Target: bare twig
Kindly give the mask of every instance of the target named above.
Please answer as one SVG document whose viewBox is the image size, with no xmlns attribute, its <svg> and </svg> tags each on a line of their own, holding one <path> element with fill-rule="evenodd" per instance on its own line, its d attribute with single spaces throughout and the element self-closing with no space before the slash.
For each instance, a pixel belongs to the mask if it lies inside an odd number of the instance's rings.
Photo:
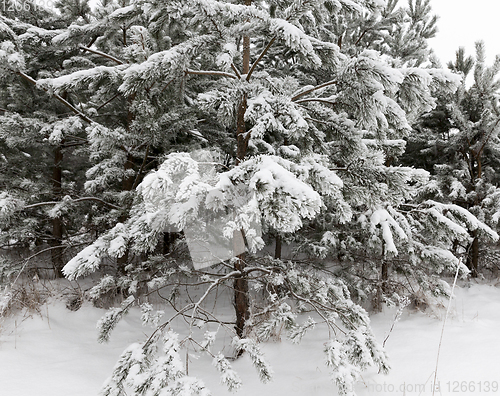
<svg viewBox="0 0 500 396">
<path fill-rule="evenodd" d="M 451 307 L 451 303 L 453 298 L 453 293 L 456 285 L 459 272 L 461 264 L 462 264 L 462 259 L 460 259 L 458 266 L 457 264 L 457 269 L 454 280 L 447 309 L 445 317 L 443 323 L 438 349 L 436 363 L 436 367 L 434 373 L 433 388 L 432 395 L 434 396 L 436 387 L 437 375 L 439 359 L 440 351 L 442 343 L 445 325 Z"/>
<path fill-rule="evenodd" d="M 98 111 L 105 106 L 111 102 L 118 97 L 121 96 L 121 93 L 118 93 L 116 94 L 110 99 L 101 105 L 95 110 Z"/>
<path fill-rule="evenodd" d="M 320 98 L 305 98 L 307 99 L 297 100 L 296 103 L 299 104 L 309 102 L 317 102 L 325 104 L 335 105 L 336 103 L 337 102 L 333 102 L 326 99 Z"/>
<path fill-rule="evenodd" d="M 144 156 L 143 161 L 137 174 L 134 182 L 132 188 L 132 190 L 136 190 L 135 189 L 139 183 L 139 180 L 142 173 L 146 164 L 150 149 L 150 145 L 147 145 L 146 151 Z"/>
</svg>

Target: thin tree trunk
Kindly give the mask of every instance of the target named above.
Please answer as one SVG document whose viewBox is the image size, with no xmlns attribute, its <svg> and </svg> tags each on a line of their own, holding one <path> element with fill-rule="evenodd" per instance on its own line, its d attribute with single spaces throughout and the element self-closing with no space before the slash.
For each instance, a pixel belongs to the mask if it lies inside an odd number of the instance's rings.
<svg viewBox="0 0 500 396">
<path fill-rule="evenodd" d="M 54 160 L 52 176 L 52 190 L 55 201 L 56 200 L 60 199 L 62 195 L 62 166 L 63 154 L 61 145 L 58 145 L 54 151 Z M 52 220 L 52 236 L 53 238 L 51 244 L 54 248 L 62 244 L 63 230 L 63 223 L 61 217 L 57 217 Z M 52 264 L 53 265 L 56 277 L 63 277 L 62 270 L 64 266 L 63 256 L 63 248 L 59 247 L 51 250 Z"/>
<path fill-rule="evenodd" d="M 474 230 L 472 233 L 473 238 L 474 238 L 470 246 L 469 255 L 468 253 L 466 265 L 471 272 L 471 277 L 477 278 L 478 274 L 479 252 L 479 240 L 477 230 Z"/>
<path fill-rule="evenodd" d="M 133 188 L 135 180 L 135 175 L 127 175 L 129 170 L 133 169 L 134 165 L 134 157 L 128 152 L 124 166 L 124 175 L 122 181 L 122 191 L 131 191 Z M 127 266 L 129 259 L 129 252 L 128 247 L 122 256 L 117 259 L 117 270 L 119 274 L 125 274 L 125 267 Z M 127 120 L 126 129 L 130 130 L 131 124 L 136 116 L 130 111 L 130 107 L 132 102 L 135 98 L 135 94 L 133 94 L 127 98 Z M 124 223 L 127 219 L 128 215 L 124 214 L 119 218 L 119 222 Z M 123 206 L 128 207 L 132 202 L 125 202 Z M 124 31 L 124 36 L 126 39 L 125 29 Z"/>
<path fill-rule="evenodd" d="M 385 257 L 385 243 L 383 240 L 382 245 L 382 260 L 381 271 L 378 285 L 373 308 L 376 311 L 381 312 L 382 310 L 383 297 L 387 294 L 388 290 L 389 271 L 389 267 L 390 263 L 388 261 Z"/>
<path fill-rule="evenodd" d="M 243 338 L 245 329 L 245 325 L 250 316 L 249 289 L 248 279 L 246 275 L 242 275 L 235 278 L 234 283 L 234 302 L 236 317 L 235 329 L 238 337 Z M 245 267 L 245 263 L 243 259 L 243 255 L 239 255 L 234 265 L 234 269 L 241 272 Z"/>
<path fill-rule="evenodd" d="M 479 239 L 477 229 L 471 232 L 473 240 L 469 248 L 469 253 L 466 262 L 467 267 L 471 272 L 471 277 L 476 279 L 478 275 L 479 259 Z M 476 190 L 476 184 L 478 180 L 482 178 L 482 169 L 481 152 L 478 152 L 475 156 L 473 152 L 471 158 L 471 162 L 473 162 L 475 158 L 476 167 L 472 166 L 472 169 L 475 171 L 472 180 L 472 189 Z M 479 197 L 477 193 L 474 204 L 475 205 L 479 205 Z"/>
<path fill-rule="evenodd" d="M 234 302 L 236 317 L 235 331 L 241 339 L 244 335 L 245 325 L 250 316 L 249 289 L 248 278 L 243 274 L 235 278 L 233 286 L 234 288 Z M 244 95 L 238 108 L 236 133 L 237 143 L 237 162 L 238 164 L 244 160 L 248 146 L 249 137 L 246 132 L 246 128 L 244 118 L 247 106 L 247 99 Z M 243 36 L 243 61 L 242 74 L 248 74 L 250 61 L 250 38 L 247 36 Z M 245 267 L 244 254 L 238 256 L 234 264 L 234 269 L 238 271 L 243 271 Z M 252 2 L 251 0 L 244 0 L 245 5 L 250 6 Z"/>
<path fill-rule="evenodd" d="M 280 235 L 278 234 L 276 235 L 275 244 L 275 259 L 281 259 L 282 251 L 282 240 Z"/>
<path fill-rule="evenodd" d="M 381 286 L 382 292 L 385 294 L 388 290 L 388 286 L 387 288 L 389 269 L 389 264 L 387 260 L 383 260 L 382 264 L 381 273 Z"/>
</svg>

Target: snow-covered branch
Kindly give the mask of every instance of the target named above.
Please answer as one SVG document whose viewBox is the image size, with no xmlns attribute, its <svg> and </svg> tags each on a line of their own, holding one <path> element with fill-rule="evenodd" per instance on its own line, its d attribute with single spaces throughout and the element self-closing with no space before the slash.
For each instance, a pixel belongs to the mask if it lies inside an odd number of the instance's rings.
<svg viewBox="0 0 500 396">
<path fill-rule="evenodd" d="M 296 101 L 301 97 L 305 95 L 309 94 L 317 90 L 333 85 L 338 84 L 338 80 L 332 80 L 314 87 L 306 89 L 307 90 L 301 91 L 300 91 L 292 97 L 291 101 Z"/>
<path fill-rule="evenodd" d="M 111 60 L 115 62 L 120 65 L 124 64 L 126 63 L 113 56 L 97 50 L 81 45 L 80 44 L 80 48 L 86 51 L 99 55 L 103 57 Z"/>
<path fill-rule="evenodd" d="M 83 120 L 90 124 L 92 124 L 94 121 L 90 119 L 90 118 L 80 111 L 59 95 L 55 93 L 50 93 L 48 89 L 44 88 L 43 89 L 63 104 L 70 109 Z M 38 86 L 37 81 L 32 78 L 23 72 L 21 71 L 16 71 L 15 73 L 32 84 L 36 86 Z"/>
</svg>

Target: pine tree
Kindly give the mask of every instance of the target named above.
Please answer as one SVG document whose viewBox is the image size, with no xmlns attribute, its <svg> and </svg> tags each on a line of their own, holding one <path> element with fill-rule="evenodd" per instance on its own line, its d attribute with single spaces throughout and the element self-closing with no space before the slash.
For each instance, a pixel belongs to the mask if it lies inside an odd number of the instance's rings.
<svg viewBox="0 0 500 396">
<path fill-rule="evenodd" d="M 498 130 L 499 115 L 496 94 L 499 88 L 497 77 L 500 63 L 498 56 L 491 67 L 485 65 L 485 51 L 483 42 L 477 42 L 476 47 L 476 58 L 466 56 L 463 47 L 457 51 L 455 61 L 448 64 L 449 69 L 463 76 L 462 87 L 454 94 L 445 94 L 440 97 L 438 107 L 424 117 L 418 129 L 418 150 L 428 156 L 434 152 L 433 161 L 426 166 L 434 173 L 433 182 L 424 191 L 425 196 L 444 202 L 456 204 L 469 210 L 479 219 L 494 229 L 497 229 L 498 195 L 498 178 L 495 171 L 499 163 L 496 153 L 498 149 Z M 485 247 L 485 257 L 491 241 L 475 230 L 470 230 L 471 240 L 463 244 L 461 248 L 467 251 L 467 265 L 474 277 L 478 276 L 481 244 Z M 471 87 L 466 86 L 465 79 L 473 71 L 473 81 Z M 409 154 L 407 159 L 414 158 L 414 154 Z M 461 245 L 457 242 L 457 249 Z"/>
<path fill-rule="evenodd" d="M 135 394 L 207 394 L 201 382 L 185 374 L 179 349 L 188 345 L 210 356 L 229 389 L 237 389 L 241 382 L 225 356 L 212 349 L 216 335 L 207 328 L 212 321 L 233 338 L 234 356 L 246 352 L 264 382 L 273 375 L 256 342 L 269 339 L 281 329 L 294 343 L 315 326 L 327 328 L 326 359 L 341 394 L 354 394 L 353 385 L 368 366 L 388 371 L 387 357 L 372 333 L 367 312 L 354 301 L 375 297 L 380 303 L 401 290 L 391 287 L 390 268 L 433 289 L 429 275 L 456 268 L 460 261 L 451 252 L 454 241 L 467 241 L 471 229 L 497 239 L 498 235 L 463 208 L 432 201 L 417 202 L 413 200 L 430 179 L 426 171 L 396 165 L 415 119 L 436 107 L 435 90 L 454 92 L 459 84 L 457 75 L 426 65 L 425 40 L 433 34 L 435 19 L 429 15 L 429 1 L 410 1 L 408 9 L 396 9 L 396 1 L 366 0 L 221 1 L 195 0 L 184 2 L 144 1 L 105 1 L 90 16 L 84 2 L 67 0 L 58 6 L 72 24 L 44 31 L 65 67 L 31 77 L 41 91 L 46 91 L 81 119 L 89 161 L 82 198 L 60 198 L 59 211 L 81 202 L 104 203 L 111 213 L 92 211 L 93 219 L 85 218 L 81 239 L 90 244 L 64 266 L 64 273 L 72 280 L 98 270 L 104 258 L 116 260 L 118 273 L 104 275 L 89 294 L 95 299 L 115 289 L 125 297 L 120 307 L 111 308 L 99 323 L 101 341 L 108 339 L 112 329 L 134 304 L 141 305 L 144 322 L 154 326 L 150 338 L 125 350 L 103 390 L 104 395 L 120 394 L 126 386 Z M 230 290 L 235 308 L 234 329 L 207 307 L 206 301 L 223 286 Z M 183 230 L 191 252 L 191 263 L 172 254 L 159 254 L 166 230 Z M 145 291 L 162 293 L 178 313 L 167 319 L 137 298 Z M 177 299 L 180 288 L 204 287 L 201 296 L 182 306 Z M 4 218 L 28 209 L 24 202 L 4 196 L 8 209 Z M 175 317 L 186 317 L 190 327 L 183 337 L 171 330 Z M 299 260 L 286 257 L 278 246 L 288 244 L 309 259 Z M 191 248 L 197 245 L 217 247 L 208 258 Z M 258 252 L 276 242 L 274 259 Z M 196 337 L 196 325 L 208 330 L 203 339 Z M 301 322 L 297 313 L 310 311 L 312 317 Z M 8 65 L 11 74 L 26 72 Z M 78 106 L 72 105 L 67 98 L 78 97 Z M 16 58 L 5 51 L 6 62 Z M 13 46 L 12 54 L 23 54 Z"/>
<path fill-rule="evenodd" d="M 51 97 L 35 87 L 37 77 L 49 75 L 59 69 L 71 54 L 52 45 L 52 39 L 59 29 L 68 26 L 57 14 L 34 3 L 28 2 L 22 4 L 23 10 L 18 9 L 20 4 L 8 2 L 4 8 L 2 18 L 2 105 L 4 109 L 0 134 L 7 155 L 4 159 L 7 164 L 23 163 L 18 167 L 9 169 L 3 182 L 3 198 L 12 204 L 13 212 L 6 207 L 9 233 L 2 233 L 2 246 L 28 246 L 42 252 L 51 252 L 54 271 L 58 277 L 64 265 L 63 254 L 71 244 L 66 236 L 76 233 L 74 216 L 68 215 L 68 210 L 63 203 L 64 196 L 74 194 L 78 181 L 83 178 L 82 166 L 77 165 L 71 169 L 65 169 L 64 156 L 68 156 L 71 162 L 83 163 L 77 148 L 84 141 L 81 120 L 73 115 L 84 115 L 75 108 L 74 98 L 66 92 L 61 95 L 54 95 L 53 101 L 47 99 Z"/>
</svg>

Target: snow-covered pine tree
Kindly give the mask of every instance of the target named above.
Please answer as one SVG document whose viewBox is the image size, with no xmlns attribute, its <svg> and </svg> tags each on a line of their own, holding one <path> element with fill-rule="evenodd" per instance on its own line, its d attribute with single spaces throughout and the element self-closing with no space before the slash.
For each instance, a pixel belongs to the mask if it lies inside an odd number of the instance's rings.
<svg viewBox="0 0 500 396">
<path fill-rule="evenodd" d="M 500 210 L 499 180 L 496 170 L 500 164 L 498 154 L 499 146 L 500 116 L 497 96 L 500 85 L 498 78 L 500 59 L 498 55 L 491 67 L 486 65 L 484 44 L 479 41 L 476 45 L 476 57 L 466 57 L 464 49 L 460 48 L 456 54 L 456 60 L 447 64 L 451 70 L 463 76 L 463 81 L 459 90 L 453 94 L 441 94 L 437 108 L 423 117 L 415 135 L 415 142 L 419 152 L 408 153 L 406 162 L 416 155 L 423 154 L 432 160 L 426 165 L 433 174 L 432 181 L 423 192 L 426 197 L 458 205 L 469 210 L 479 219 L 494 229 L 497 229 Z M 491 240 L 476 230 L 470 230 L 472 240 L 462 245 L 457 241 L 457 247 L 467 251 L 467 265 L 474 277 L 478 276 L 480 258 L 482 254 L 485 265 L 491 253 Z M 466 85 L 465 79 L 472 72 L 472 84 Z"/>
<path fill-rule="evenodd" d="M 120 307 L 112 308 L 99 323 L 102 341 L 144 291 L 161 293 L 178 312 L 165 320 L 147 304 L 141 304 L 144 321 L 155 326 L 149 340 L 126 349 L 102 393 L 118 395 L 125 386 L 133 393 L 205 394 L 202 383 L 184 374 L 179 348 L 188 346 L 210 355 L 230 390 L 241 385 L 227 358 L 211 349 L 216 336 L 208 328 L 212 322 L 234 337 L 235 355 L 245 350 L 265 382 L 272 374 L 255 341 L 266 340 L 281 329 L 295 342 L 316 325 L 326 331 L 325 354 L 334 380 L 343 394 L 354 394 L 353 384 L 370 364 L 387 371 L 387 358 L 371 331 L 367 312 L 353 301 L 352 293 L 373 292 L 373 279 L 347 283 L 340 277 L 361 252 L 378 253 L 378 260 L 360 260 L 357 269 L 367 263 L 376 277 L 375 289 L 389 295 L 387 261 L 399 257 L 409 273 L 416 264 L 428 264 L 416 275 L 456 268 L 458 261 L 449 251 L 454 240 L 468 239 L 467 226 L 497 236 L 467 211 L 429 201 L 416 207 L 411 200 L 429 176 L 424 171 L 391 165 L 404 150 L 404 140 L 418 115 L 435 107 L 434 88 L 453 91 L 460 82 L 453 74 L 424 66 L 419 46 L 433 30 L 433 20 L 428 18 L 428 1 L 411 1 L 408 9 L 396 10 L 396 2 L 379 0 L 337 0 L 241 1 L 191 0 L 183 2 L 138 1 L 104 1 L 89 19 L 77 18 L 69 27 L 60 29 L 50 43 L 78 54 L 70 59 L 79 69 L 36 79 L 38 87 L 61 97 L 64 92 L 82 94 L 77 114 L 91 120 L 86 130 L 92 167 L 87 172 L 86 190 L 94 198 L 131 208 L 106 217 L 110 227 L 66 265 L 63 272 L 71 279 L 96 271 L 105 257 L 121 260 L 120 276 L 105 275 L 89 294 L 95 297 L 118 286 L 127 297 Z M 223 218 L 228 212 L 233 214 L 219 229 L 227 240 L 243 230 L 249 252 L 199 272 L 170 256 L 155 254 L 167 227 L 187 230 L 201 218 Z M 293 260 L 276 250 L 277 259 L 255 254 L 275 237 L 301 250 L 330 260 L 327 265 L 316 260 Z M 206 301 L 225 285 L 232 292 L 236 308 L 234 329 L 207 307 Z M 198 298 L 183 306 L 177 298 L 180 288 L 204 287 Z M 170 329 L 181 315 L 188 320 L 189 328 L 182 338 Z M 397 47 L 394 31 L 411 38 L 411 45 Z M 312 311 L 310 318 L 300 324 L 298 312 Z M 206 337 L 197 338 L 197 325 L 207 329 Z M 195 148 L 210 148 L 213 152 L 183 152 Z M 143 180 L 143 173 L 155 167 Z"/>
<path fill-rule="evenodd" d="M 52 10 L 48 10 L 33 2 L 18 3 L 8 1 L 2 6 L 1 25 L 1 58 L 2 78 L 1 99 L 3 111 L 1 115 L 0 140 L 5 149 L 3 159 L 6 170 L 2 185 L 2 221 L 1 246 L 8 247 L 28 248 L 29 257 L 46 252 L 51 252 L 54 271 L 59 277 L 64 264 L 63 255 L 72 244 L 70 236 L 78 232 L 81 213 L 70 211 L 63 202 L 78 194 L 78 183 L 82 181 L 84 175 L 85 157 L 78 153 L 78 147 L 84 142 L 82 125 L 86 117 L 75 107 L 76 97 L 65 92 L 50 99 L 51 95 L 35 87 L 36 78 L 45 77 L 61 69 L 64 62 L 71 54 L 53 45 L 52 40 L 60 28 L 66 27 L 70 21 L 65 21 Z"/>
<path fill-rule="evenodd" d="M 66 0 L 57 2 L 59 13 L 48 10 L 35 3 L 25 2 L 26 10 L 19 11 L 15 3 L 5 5 L 2 17 L 2 112 L 1 143 L 6 147 L 4 163 L 8 168 L 2 190 L 2 246 L 30 247 L 27 256 L 52 252 L 54 271 L 59 275 L 64 263 L 62 254 L 76 245 L 92 242 L 99 233 L 126 219 L 134 195 L 131 191 L 137 186 L 143 174 L 156 164 L 158 155 L 171 150 L 174 141 L 176 151 L 204 141 L 196 134 L 190 134 L 197 122 L 193 110 L 180 106 L 177 91 L 162 87 L 134 102 L 134 96 L 121 95 L 117 90 L 121 82 L 120 73 L 113 74 L 114 66 L 126 68 L 123 64 L 136 58 L 140 61 L 146 59 L 149 45 L 170 45 L 163 36 L 153 43 L 140 25 L 125 25 L 122 19 L 109 21 L 108 16 L 121 5 L 107 1 L 94 18 L 86 1 Z M 66 85 L 57 89 L 43 82 L 54 77 Z M 94 69 L 92 75 L 82 75 L 81 70 Z M 66 77 L 72 75 L 82 78 L 78 83 Z M 14 163 L 23 163 L 15 173 Z M 111 47 L 113 55 L 105 53 Z M 122 258 L 122 268 L 127 260 Z"/>
</svg>

